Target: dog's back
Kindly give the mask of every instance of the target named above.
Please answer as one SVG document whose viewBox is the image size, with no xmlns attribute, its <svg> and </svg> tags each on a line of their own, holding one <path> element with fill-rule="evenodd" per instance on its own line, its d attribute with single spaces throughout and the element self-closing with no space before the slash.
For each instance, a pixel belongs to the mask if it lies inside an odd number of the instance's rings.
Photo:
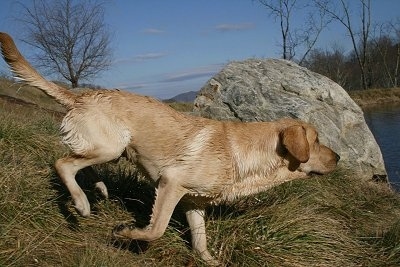
<svg viewBox="0 0 400 267">
<path fill-rule="evenodd" d="M 150 241 L 160 237 L 164 232 L 177 203 L 185 196 L 191 199 L 186 206 L 186 214 L 191 231 L 193 248 L 208 264 L 218 264 L 207 250 L 204 217 L 204 201 L 229 201 L 241 196 L 255 193 L 287 181 L 306 177 L 310 173 L 324 174 L 333 171 L 340 157 L 330 149 L 320 144 L 315 128 L 304 122 L 293 120 L 283 120 L 266 123 L 246 123 L 222 122 L 184 115 L 176 111 L 154 99 L 116 90 L 105 90 L 89 92 L 77 95 L 45 79 L 30 66 L 17 49 L 11 37 L 4 33 L 0 33 L 0 40 L 3 56 L 17 77 L 41 89 L 66 107 L 68 111 L 61 125 L 65 143 L 72 149 L 72 155 L 56 160 L 55 167 L 61 179 L 71 194 L 76 210 L 83 216 L 90 216 L 90 205 L 85 194 L 75 180 L 76 173 L 82 169 L 94 173 L 90 166 L 107 162 L 124 155 L 142 165 L 157 185 L 157 192 L 149 227 L 142 229 L 118 228 L 114 233 L 115 237 L 145 240 Z M 100 181 L 95 185 L 106 193 L 106 186 Z"/>
</svg>

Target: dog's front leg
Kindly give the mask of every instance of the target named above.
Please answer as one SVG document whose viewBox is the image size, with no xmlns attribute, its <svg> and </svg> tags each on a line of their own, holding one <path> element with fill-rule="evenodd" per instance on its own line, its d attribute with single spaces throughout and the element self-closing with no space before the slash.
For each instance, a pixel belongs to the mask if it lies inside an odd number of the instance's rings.
<svg viewBox="0 0 400 267">
<path fill-rule="evenodd" d="M 180 200 L 187 192 L 187 190 L 179 185 L 178 185 L 172 180 L 160 178 L 160 180 L 156 192 L 156 197 L 151 218 L 150 223 L 146 228 L 142 229 L 131 229 L 128 227 L 124 227 L 123 229 L 119 229 L 113 232 L 114 237 L 119 238 L 126 238 L 138 240 L 151 241 L 160 238 L 164 233 L 167 227 L 175 207 Z"/>
<path fill-rule="evenodd" d="M 219 262 L 214 259 L 211 255 L 207 248 L 206 231 L 205 226 L 205 222 L 204 217 L 205 213 L 204 209 L 201 210 L 195 209 L 186 212 L 186 217 L 191 231 L 192 245 L 193 250 L 199 254 L 201 258 L 209 264 L 214 266 L 219 265 Z"/>
</svg>

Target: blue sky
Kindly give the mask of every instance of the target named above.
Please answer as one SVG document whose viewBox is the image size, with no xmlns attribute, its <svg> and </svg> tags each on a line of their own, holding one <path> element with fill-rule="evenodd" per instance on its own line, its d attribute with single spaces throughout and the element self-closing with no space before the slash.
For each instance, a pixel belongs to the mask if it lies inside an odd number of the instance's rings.
<svg viewBox="0 0 400 267">
<path fill-rule="evenodd" d="M 89 82 L 110 88 L 118 88 L 163 99 L 169 98 L 183 92 L 199 90 L 204 84 L 209 79 L 230 61 L 251 58 L 280 58 L 280 35 L 278 22 L 268 16 L 268 11 L 256 0 L 130 0 L 108 0 L 106 4 L 105 19 L 112 35 L 113 62 L 109 70 L 104 72 L 96 79 Z M 0 30 L 10 33 L 15 39 L 23 54 L 29 59 L 32 51 L 19 40 L 21 28 L 15 20 L 18 15 L 19 5 L 13 0 L 2 0 L 0 11 Z M 372 17 L 375 22 L 384 21 L 400 17 L 400 0 L 371 0 L 372 8 Z M 335 43 L 348 50 L 351 48 L 349 39 L 341 25 L 333 23 L 325 30 L 316 47 L 328 48 Z M 7 68 L 5 62 L 0 61 L 0 72 L 5 72 Z M 301 25 L 301 19 L 295 19 L 292 25 Z M 354 10 L 354 17 L 359 19 L 359 10 Z M 29 5 L 29 0 L 20 1 Z M 350 0 L 353 4 L 359 1 Z"/>
</svg>

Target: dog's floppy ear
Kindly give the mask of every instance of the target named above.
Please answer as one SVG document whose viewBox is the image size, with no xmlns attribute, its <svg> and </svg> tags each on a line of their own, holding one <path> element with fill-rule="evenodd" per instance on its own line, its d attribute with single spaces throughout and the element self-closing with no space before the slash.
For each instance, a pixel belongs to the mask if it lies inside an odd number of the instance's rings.
<svg viewBox="0 0 400 267">
<path fill-rule="evenodd" d="M 294 125 L 287 128 L 280 132 L 280 138 L 283 145 L 287 151 L 289 155 L 288 154 L 289 166 L 289 170 L 294 171 L 299 167 L 300 163 L 304 163 L 308 161 L 310 156 L 310 151 L 308 142 L 306 136 L 306 131 L 302 126 L 298 125 Z"/>
</svg>

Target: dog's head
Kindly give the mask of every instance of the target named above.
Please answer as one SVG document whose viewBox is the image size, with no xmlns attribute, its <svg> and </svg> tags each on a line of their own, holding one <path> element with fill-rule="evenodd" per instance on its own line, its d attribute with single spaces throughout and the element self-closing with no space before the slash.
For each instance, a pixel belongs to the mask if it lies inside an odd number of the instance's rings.
<svg viewBox="0 0 400 267">
<path fill-rule="evenodd" d="M 326 174 L 331 172 L 335 169 L 340 158 L 339 155 L 325 145 L 320 144 L 317 131 L 312 125 L 298 121 L 291 120 L 286 123 L 284 128 L 280 131 L 280 140 L 284 150 L 284 156 L 288 163 L 288 167 L 290 171 L 300 171 L 309 174 L 315 173 L 316 174 Z"/>
</svg>

